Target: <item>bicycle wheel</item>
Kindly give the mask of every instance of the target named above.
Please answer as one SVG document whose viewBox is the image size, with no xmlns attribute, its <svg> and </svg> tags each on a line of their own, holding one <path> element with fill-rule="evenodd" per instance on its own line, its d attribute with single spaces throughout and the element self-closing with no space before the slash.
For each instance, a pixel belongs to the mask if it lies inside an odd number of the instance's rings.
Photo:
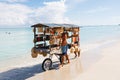
<svg viewBox="0 0 120 80">
<path fill-rule="evenodd" d="M 42 65 L 42 69 L 45 71 L 50 70 L 50 69 L 52 65 L 52 60 L 50 58 L 46 58 L 43 62 Z"/>
<path fill-rule="evenodd" d="M 62 63 L 62 56 L 59 57 L 60 63 Z"/>
</svg>

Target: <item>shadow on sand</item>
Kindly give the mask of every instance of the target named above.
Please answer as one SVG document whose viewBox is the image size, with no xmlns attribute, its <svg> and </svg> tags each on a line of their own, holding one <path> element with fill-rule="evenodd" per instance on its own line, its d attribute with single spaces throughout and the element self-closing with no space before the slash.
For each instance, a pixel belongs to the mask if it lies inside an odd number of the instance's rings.
<svg viewBox="0 0 120 80">
<path fill-rule="evenodd" d="M 41 67 L 41 64 L 39 64 L 29 67 L 24 67 L 12 69 L 5 72 L 0 73 L 0 80 L 24 80 L 35 75 L 36 74 L 44 72 Z"/>
<path fill-rule="evenodd" d="M 70 75 L 70 73 L 72 74 L 71 76 L 74 77 L 75 77 L 78 73 L 79 71 L 80 73 L 84 71 L 84 69 L 88 69 L 90 66 L 98 61 L 102 58 L 102 56 L 99 51 L 99 50 L 94 51 L 96 50 L 93 51 L 95 52 L 91 51 L 90 53 L 90 51 L 85 54 L 85 52 L 82 56 L 82 59 L 78 58 L 76 59 L 72 57 L 72 58 L 69 59 L 72 60 L 70 65 L 69 65 L 68 69 L 66 69 Z M 42 70 L 42 64 L 43 63 L 32 66 L 17 68 L 13 69 L 3 72 L 0 73 L 0 80 L 25 80 L 36 75 L 37 74 L 45 72 L 45 71 Z M 53 68 L 50 70 L 54 70 L 58 69 L 58 65 L 60 64 L 59 61 L 55 61 L 54 63 L 53 61 Z M 73 71 L 75 75 L 76 74 L 75 76 L 73 76 Z M 81 59 L 82 61 L 82 66 L 81 63 Z M 63 77 L 65 75 L 64 73 Z M 69 75 L 68 77 L 70 77 Z M 56 73 L 55 74 L 56 76 Z"/>
<path fill-rule="evenodd" d="M 30 66 L 26 67 L 22 67 L 13 69 L 3 72 L 0 73 L 0 80 L 24 80 L 33 76 L 40 73 L 45 72 L 42 68 L 42 64 L 43 63 L 32 66 L 28 67 Z M 59 61 L 55 61 L 54 63 L 53 61 L 53 68 L 50 70 L 53 70 L 58 69 Z M 70 58 L 73 59 L 75 58 Z"/>
</svg>

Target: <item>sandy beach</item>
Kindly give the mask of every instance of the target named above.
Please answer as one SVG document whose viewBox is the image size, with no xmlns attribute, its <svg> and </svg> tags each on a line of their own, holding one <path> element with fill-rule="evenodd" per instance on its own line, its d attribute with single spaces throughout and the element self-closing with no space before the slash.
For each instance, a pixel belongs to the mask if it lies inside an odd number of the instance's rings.
<svg viewBox="0 0 120 80">
<path fill-rule="evenodd" d="M 119 49 L 120 45 L 120 41 L 118 40 L 110 40 L 109 42 L 105 43 L 98 43 L 99 46 L 95 47 L 93 43 L 94 48 L 91 48 L 89 47 L 92 47 L 92 45 L 87 46 L 82 49 L 81 56 L 77 58 L 71 60 L 70 64 L 64 65 L 62 68 L 58 69 L 54 69 L 44 72 L 41 68 L 41 64 L 36 64 L 31 66 L 21 67 L 16 68 L 5 71 L 0 73 L 0 80 L 40 80 L 38 79 L 43 80 L 77 80 L 120 80 L 120 75 L 119 77 L 120 69 L 120 57 L 119 59 L 120 53 L 119 55 L 120 51 Z M 90 48 L 89 50 L 86 48 Z M 74 56 L 72 55 L 71 55 L 72 57 Z"/>
<path fill-rule="evenodd" d="M 120 51 L 119 49 L 120 45 L 120 41 L 113 41 L 106 44 L 103 44 L 103 45 L 93 49 L 81 53 L 81 57 L 73 60 L 71 60 L 71 63 L 67 65 L 66 65 L 58 70 L 54 70 L 45 72 L 38 74 L 36 74 L 32 77 L 26 80 L 39 80 L 37 79 L 46 80 L 119 80 L 120 78 L 119 74 L 120 72 L 120 68 L 119 70 L 120 64 L 120 60 L 119 56 Z"/>
</svg>

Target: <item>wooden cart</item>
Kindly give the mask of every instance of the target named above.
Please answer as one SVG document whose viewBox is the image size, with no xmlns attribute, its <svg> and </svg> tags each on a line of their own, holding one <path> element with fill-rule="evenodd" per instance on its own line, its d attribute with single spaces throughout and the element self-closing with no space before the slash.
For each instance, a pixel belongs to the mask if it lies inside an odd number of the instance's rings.
<svg viewBox="0 0 120 80">
<path fill-rule="evenodd" d="M 70 24 L 44 24 L 38 23 L 40 24 L 36 24 L 31 26 L 33 29 L 34 34 L 34 38 L 33 40 L 34 46 L 31 51 L 31 55 L 34 59 L 35 58 L 39 55 L 43 55 L 45 58 L 47 55 L 47 58 L 43 61 L 42 66 L 43 70 L 46 70 L 44 71 L 51 69 L 52 65 L 52 56 L 55 55 L 60 61 L 61 63 L 61 58 L 62 54 L 60 49 L 59 49 L 61 42 L 60 44 L 61 40 L 61 34 L 63 33 L 67 33 L 68 35 L 68 44 L 69 48 L 71 48 L 71 44 L 75 44 L 75 42 L 78 46 L 77 48 L 81 47 L 80 46 L 80 37 L 79 33 L 80 31 L 80 27 L 76 25 Z M 76 49 L 77 50 L 76 52 L 80 53 L 80 50 Z M 72 53 L 72 50 L 71 51 Z M 74 53 L 74 50 L 73 51 Z"/>
</svg>

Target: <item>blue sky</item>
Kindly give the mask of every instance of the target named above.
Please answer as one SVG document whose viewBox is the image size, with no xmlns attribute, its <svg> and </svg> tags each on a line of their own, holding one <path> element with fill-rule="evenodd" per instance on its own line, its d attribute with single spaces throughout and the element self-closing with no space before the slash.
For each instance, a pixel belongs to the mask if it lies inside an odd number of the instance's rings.
<svg viewBox="0 0 120 80">
<path fill-rule="evenodd" d="M 16 26 L 14 27 L 21 26 L 28 26 L 37 23 L 68 23 L 82 25 L 113 25 L 120 24 L 120 4 L 119 6 L 120 0 L 0 0 L 0 27 L 7 26 L 11 27 Z"/>
</svg>

